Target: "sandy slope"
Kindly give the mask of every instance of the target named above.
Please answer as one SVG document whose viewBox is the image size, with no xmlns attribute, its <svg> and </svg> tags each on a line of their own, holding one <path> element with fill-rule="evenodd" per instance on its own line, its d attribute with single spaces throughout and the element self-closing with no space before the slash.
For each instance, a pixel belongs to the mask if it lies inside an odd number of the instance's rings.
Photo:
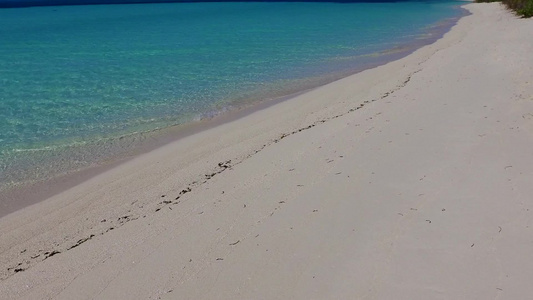
<svg viewBox="0 0 533 300">
<path fill-rule="evenodd" d="M 497 4 L 467 4 L 473 15 L 464 18 L 444 38 L 401 60 L 344 79 L 246 117 L 173 143 L 111 170 L 53 198 L 0 219 L 0 298 L 7 299 L 528 299 L 533 298 L 533 259 L 533 112 L 533 20 L 518 20 Z"/>
</svg>

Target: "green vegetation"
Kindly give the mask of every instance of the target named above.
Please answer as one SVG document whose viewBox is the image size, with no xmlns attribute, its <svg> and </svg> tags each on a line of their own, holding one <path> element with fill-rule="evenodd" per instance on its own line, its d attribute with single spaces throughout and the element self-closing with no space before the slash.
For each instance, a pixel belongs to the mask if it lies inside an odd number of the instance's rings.
<svg viewBox="0 0 533 300">
<path fill-rule="evenodd" d="M 533 0 L 476 0 L 476 2 L 500 2 L 500 1 L 506 5 L 506 6 L 515 11 L 519 15 L 525 18 L 528 18 L 533 17 Z"/>
</svg>

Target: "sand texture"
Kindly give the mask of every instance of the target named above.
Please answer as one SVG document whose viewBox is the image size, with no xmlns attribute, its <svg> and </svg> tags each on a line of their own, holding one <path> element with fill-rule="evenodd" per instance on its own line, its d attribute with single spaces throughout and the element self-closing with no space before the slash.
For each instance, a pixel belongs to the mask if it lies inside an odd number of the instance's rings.
<svg viewBox="0 0 533 300">
<path fill-rule="evenodd" d="M 518 19 L 498 4 L 466 4 L 472 15 L 465 17 L 441 39 L 400 60 L 342 79 L 268 108 L 180 140 L 136 158 L 49 199 L 0 218 L 0 299 L 533 299 L 533 65 L 533 20 Z"/>
</svg>

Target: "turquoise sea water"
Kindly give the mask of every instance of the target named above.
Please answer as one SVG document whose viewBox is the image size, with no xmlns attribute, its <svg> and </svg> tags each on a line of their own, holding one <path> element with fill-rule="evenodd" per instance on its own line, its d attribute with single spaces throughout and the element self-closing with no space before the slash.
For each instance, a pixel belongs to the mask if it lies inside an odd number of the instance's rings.
<svg viewBox="0 0 533 300">
<path fill-rule="evenodd" d="M 232 108 L 315 86 L 381 60 L 390 59 L 390 49 L 407 50 L 433 38 L 435 28 L 458 17 L 462 12 L 453 1 L 362 3 L 196 3 L 74 6 L 0 9 L 0 187 L 28 180 L 40 179 L 88 166 L 132 150 L 145 139 L 146 132 L 205 118 Z"/>
</svg>

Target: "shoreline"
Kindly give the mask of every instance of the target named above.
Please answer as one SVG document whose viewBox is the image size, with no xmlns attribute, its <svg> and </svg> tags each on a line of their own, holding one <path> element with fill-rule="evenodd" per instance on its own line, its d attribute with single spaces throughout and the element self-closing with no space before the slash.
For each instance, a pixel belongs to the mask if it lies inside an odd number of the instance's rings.
<svg viewBox="0 0 533 300">
<path fill-rule="evenodd" d="M 166 128 L 155 130 L 149 133 L 154 133 L 159 135 L 159 137 L 148 137 L 153 143 L 143 145 L 136 147 L 134 151 L 122 157 L 111 159 L 110 161 L 101 163 L 95 166 L 85 168 L 81 170 L 77 170 L 45 180 L 24 184 L 0 191 L 0 201 L 4 201 L 0 217 L 1 218 L 24 208 L 38 203 L 76 186 L 92 178 L 108 171 L 138 157 L 169 144 L 190 136 L 216 127 L 229 122 L 235 121 L 254 112 L 265 109 L 284 101 L 288 101 L 293 97 L 310 91 L 316 88 L 314 88 L 275 99 L 263 101 L 250 106 L 229 111 L 211 118 L 191 123 L 176 125 Z"/>
<path fill-rule="evenodd" d="M 47 200 L 0 218 L 0 281 L 3 299 L 62 299 L 85 298 L 112 299 L 249 299 L 264 298 L 287 299 L 428 299 L 523 298 L 533 297 L 528 279 L 533 275 L 533 262 L 524 259 L 533 249 L 530 239 L 533 186 L 533 163 L 528 154 L 533 145 L 533 64 L 528 59 L 533 40 L 524 39 L 533 27 L 532 20 L 518 19 L 499 4 L 466 4 L 472 14 L 461 19 L 443 38 L 399 60 L 339 80 L 264 109 L 160 147 L 94 177 Z"/>
<path fill-rule="evenodd" d="M 377 56 L 386 56 L 387 58 L 362 65 L 355 69 L 334 75 L 319 84 L 303 90 L 295 91 L 289 94 L 245 103 L 203 119 L 188 123 L 180 124 L 143 133 L 135 133 L 131 136 L 143 136 L 144 142 L 140 142 L 132 148 L 124 151 L 117 155 L 113 155 L 102 161 L 94 161 L 91 166 L 57 175 L 47 179 L 25 182 L 18 185 L 0 190 L 0 218 L 16 211 L 45 200 L 67 190 L 111 169 L 156 149 L 189 136 L 241 118 L 257 111 L 265 109 L 284 101 L 289 101 L 293 98 L 320 87 L 364 71 L 375 68 L 400 59 L 409 55 L 421 48 L 431 44 L 438 40 L 456 24 L 459 20 L 470 13 L 459 6 L 457 9 L 463 11 L 457 17 L 435 24 L 434 28 L 428 32 L 432 37 L 418 40 L 413 40 L 411 44 L 404 45 L 399 49 L 394 48 L 384 52 L 376 53 Z M 123 137 L 112 138 L 116 140 Z"/>
</svg>

